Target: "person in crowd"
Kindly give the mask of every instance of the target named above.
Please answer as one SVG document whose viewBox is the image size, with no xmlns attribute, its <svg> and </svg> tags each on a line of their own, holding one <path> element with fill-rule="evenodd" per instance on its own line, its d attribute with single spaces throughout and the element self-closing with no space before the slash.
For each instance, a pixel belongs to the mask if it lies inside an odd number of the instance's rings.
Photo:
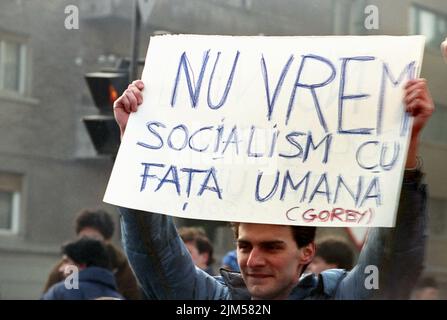
<svg viewBox="0 0 447 320">
<path fill-rule="evenodd" d="M 180 236 L 185 244 L 188 250 L 195 265 L 209 274 L 214 276 L 214 272 L 212 268 L 212 264 L 214 263 L 213 251 L 213 247 L 210 241 L 205 232 L 202 228 L 194 227 L 181 227 L 178 231 Z"/>
<path fill-rule="evenodd" d="M 328 237 L 316 243 L 316 252 L 314 257 L 312 261 L 309 265 L 306 270 L 315 274 L 319 274 L 325 270 L 332 269 L 343 269 L 348 271 L 352 269 L 354 265 L 355 253 L 351 246 L 344 240 L 340 238 Z"/>
<path fill-rule="evenodd" d="M 239 266 L 237 260 L 237 255 L 236 250 L 231 250 L 227 252 L 222 259 L 222 268 L 227 270 L 229 271 L 240 272 Z"/>
<path fill-rule="evenodd" d="M 51 286 L 42 297 L 43 300 L 89 300 L 101 298 L 106 298 L 123 299 L 123 297 L 118 293 L 114 276 L 110 269 L 110 260 L 107 250 L 101 241 L 84 237 L 62 246 L 63 262 L 59 271 L 65 274 L 67 278 Z M 71 274 L 72 278 L 68 278 Z"/>
<path fill-rule="evenodd" d="M 115 277 L 119 292 L 127 299 L 141 299 L 142 295 L 137 283 L 136 279 L 123 252 L 111 242 L 112 237 L 114 233 L 115 227 L 112 217 L 107 211 L 100 209 L 84 209 L 77 214 L 75 221 L 75 230 L 78 238 L 87 237 L 102 241 L 105 245 L 110 258 L 112 271 Z M 45 292 L 53 285 L 61 281 L 65 278 L 63 270 L 67 263 L 62 259 L 55 264 L 50 273 L 46 282 L 43 292 Z"/>
</svg>

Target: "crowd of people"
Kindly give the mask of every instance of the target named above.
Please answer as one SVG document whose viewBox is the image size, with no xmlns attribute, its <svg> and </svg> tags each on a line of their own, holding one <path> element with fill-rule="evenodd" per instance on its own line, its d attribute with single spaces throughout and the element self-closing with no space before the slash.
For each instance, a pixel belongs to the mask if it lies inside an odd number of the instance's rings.
<svg viewBox="0 0 447 320">
<path fill-rule="evenodd" d="M 75 230 L 77 238 L 62 247 L 62 257 L 51 270 L 43 290 L 43 299 L 76 298 L 82 297 L 95 298 L 106 296 L 118 297 L 126 299 L 141 299 L 143 295 L 125 255 L 122 250 L 112 243 L 115 226 L 112 216 L 107 211 L 100 209 L 85 209 L 78 213 L 75 220 Z M 89 289 L 94 288 L 94 293 L 84 294 L 84 290 L 65 289 L 65 280 L 70 273 L 66 270 L 74 271 L 73 266 L 79 271 L 79 289 L 86 285 Z"/>
<path fill-rule="evenodd" d="M 138 283 L 125 255 L 112 241 L 115 228 L 113 217 L 103 209 L 89 210 L 85 209 L 78 213 L 75 220 L 75 229 L 77 238 L 68 242 L 62 246 L 60 259 L 51 270 L 43 290 L 41 299 L 52 300 L 126 299 L 130 300 L 149 299 L 157 297 L 147 295 Z M 231 250 L 225 253 L 219 264 L 213 255 L 213 246 L 205 231 L 202 227 L 179 227 L 178 233 L 188 251 L 193 262 L 197 268 L 212 276 L 216 275 L 219 268 L 228 275 L 241 273 L 237 258 L 237 250 Z M 302 278 L 312 274 L 317 275 L 333 269 L 348 271 L 356 265 L 357 253 L 355 247 L 342 237 L 325 237 L 316 242 L 316 249 L 314 257 L 303 272 Z M 435 278 L 431 276 L 423 276 L 417 282 L 410 298 L 416 300 L 432 300 L 439 299 L 439 287 Z"/>
</svg>

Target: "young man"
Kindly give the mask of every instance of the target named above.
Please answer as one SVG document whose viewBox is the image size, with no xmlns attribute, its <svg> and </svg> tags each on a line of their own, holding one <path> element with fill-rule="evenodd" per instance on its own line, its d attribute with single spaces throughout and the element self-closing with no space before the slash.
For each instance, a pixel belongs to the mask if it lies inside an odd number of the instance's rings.
<svg viewBox="0 0 447 320">
<path fill-rule="evenodd" d="M 305 266 L 311 262 L 315 254 L 314 227 L 297 227 L 293 226 L 241 223 L 235 224 L 235 232 L 237 239 L 237 253 L 241 274 L 224 272 L 220 278 L 214 278 L 195 267 L 185 246 L 177 234 L 172 218 L 165 215 L 151 214 L 120 207 L 124 248 L 135 273 L 147 295 L 157 299 L 331 299 L 366 299 L 374 297 L 406 299 L 421 271 L 425 245 L 426 214 L 425 210 L 426 198 L 425 186 L 421 184 L 422 175 L 416 158 L 420 132 L 433 112 L 434 106 L 424 78 L 408 81 L 405 88 L 405 99 L 406 109 L 414 118 L 408 155 L 397 220 L 395 228 L 375 228 L 371 229 L 356 266 L 349 272 L 334 269 L 325 271 L 318 276 L 310 275 L 300 279 Z M 114 104 L 115 118 L 123 135 L 130 113 L 135 112 L 142 101 L 143 82 L 138 80 L 133 82 Z M 379 286 L 366 285 L 371 265 L 377 267 L 380 281 Z"/>
<path fill-rule="evenodd" d="M 98 240 L 103 242 L 110 257 L 112 270 L 118 287 L 118 291 L 127 299 L 140 299 L 141 295 L 134 275 L 123 252 L 111 242 L 115 227 L 112 217 L 108 212 L 100 209 L 84 209 L 77 214 L 75 221 L 75 230 L 78 238 L 86 237 Z M 43 292 L 47 292 L 48 289 L 55 284 L 65 279 L 64 271 L 67 262 L 62 259 L 54 266 L 49 275 Z"/>
<path fill-rule="evenodd" d="M 91 300 L 105 297 L 119 299 L 124 299 L 117 291 L 115 279 L 113 274 L 110 269 L 110 261 L 107 250 L 101 241 L 90 238 L 82 238 L 69 243 L 62 248 L 64 266 L 75 266 L 79 272 L 77 279 L 79 281 L 76 285 L 70 282 L 72 288 L 67 287 L 63 280 L 53 285 L 42 297 L 43 300 Z M 65 273 L 67 268 L 59 270 Z"/>
</svg>

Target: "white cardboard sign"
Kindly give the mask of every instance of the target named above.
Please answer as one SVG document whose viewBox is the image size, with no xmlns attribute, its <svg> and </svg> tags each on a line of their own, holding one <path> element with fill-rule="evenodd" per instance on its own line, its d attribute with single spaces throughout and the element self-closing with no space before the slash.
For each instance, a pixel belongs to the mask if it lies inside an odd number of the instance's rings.
<svg viewBox="0 0 447 320">
<path fill-rule="evenodd" d="M 142 79 L 145 84 L 143 103 L 136 114 L 131 114 L 103 201 L 116 205 L 187 218 L 280 224 L 326 226 L 390 226 L 394 225 L 409 140 L 408 135 L 412 119 L 404 112 L 403 87 L 408 79 L 417 77 L 422 61 L 424 37 L 418 36 L 245 37 L 182 35 L 165 35 L 151 38 Z"/>
</svg>

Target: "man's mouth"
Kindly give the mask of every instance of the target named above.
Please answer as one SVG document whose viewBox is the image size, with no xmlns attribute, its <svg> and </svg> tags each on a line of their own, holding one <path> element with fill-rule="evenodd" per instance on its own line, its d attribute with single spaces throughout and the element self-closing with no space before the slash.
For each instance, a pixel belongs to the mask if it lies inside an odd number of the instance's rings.
<svg viewBox="0 0 447 320">
<path fill-rule="evenodd" d="M 261 279 L 271 277 L 273 276 L 269 274 L 257 273 L 250 273 L 246 275 L 249 277 L 255 278 L 257 279 Z"/>
</svg>

